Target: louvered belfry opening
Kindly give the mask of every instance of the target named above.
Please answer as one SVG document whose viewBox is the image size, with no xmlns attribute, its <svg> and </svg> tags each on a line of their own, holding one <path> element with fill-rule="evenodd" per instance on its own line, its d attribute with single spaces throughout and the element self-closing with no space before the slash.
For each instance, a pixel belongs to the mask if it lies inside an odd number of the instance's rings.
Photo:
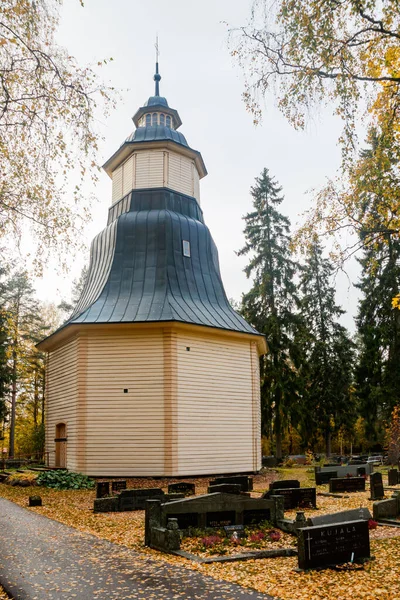
<svg viewBox="0 0 400 600">
<path fill-rule="evenodd" d="M 181 120 L 176 110 L 170 108 L 166 99 L 156 93 L 133 116 L 136 129 L 103 166 L 113 183 L 112 201 L 106 227 L 93 239 L 86 283 L 73 313 L 63 326 L 38 346 L 49 352 L 47 432 L 61 421 L 69 426 L 67 468 L 93 475 L 170 476 L 243 471 L 254 472 L 261 467 L 259 376 L 258 356 L 266 351 L 264 338 L 230 307 L 222 282 L 216 246 L 205 223 L 200 203 L 200 181 L 207 173 L 201 154 L 190 147 L 179 129 Z M 49 457 L 54 450 L 50 436 L 45 434 Z"/>
</svg>

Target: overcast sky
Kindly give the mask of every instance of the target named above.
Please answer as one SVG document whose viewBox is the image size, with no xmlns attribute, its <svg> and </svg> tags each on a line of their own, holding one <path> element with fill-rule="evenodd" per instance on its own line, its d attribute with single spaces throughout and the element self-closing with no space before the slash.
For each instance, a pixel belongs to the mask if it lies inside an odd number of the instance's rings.
<svg viewBox="0 0 400 600">
<path fill-rule="evenodd" d="M 285 199 L 280 210 L 289 217 L 294 228 L 301 220 L 301 214 L 310 206 L 311 196 L 307 191 L 322 186 L 327 177 L 333 177 L 340 163 L 340 151 L 336 143 L 341 130 L 341 122 L 331 116 L 328 109 L 315 114 L 304 132 L 294 131 L 277 110 L 273 97 L 266 99 L 263 123 L 256 127 L 242 100 L 243 78 L 241 71 L 230 55 L 228 45 L 228 28 L 244 25 L 249 17 L 251 1 L 204 0 L 200 3 L 189 0 L 86 0 L 82 9 L 78 0 L 65 0 L 58 40 L 81 65 L 112 57 L 113 61 L 101 69 L 102 78 L 121 91 L 122 100 L 117 109 L 101 126 L 105 141 L 100 148 L 102 164 L 110 157 L 134 128 L 131 117 L 154 91 L 155 36 L 159 35 L 161 81 L 160 92 L 179 113 L 183 123 L 180 129 L 191 147 L 201 152 L 209 174 L 201 182 L 201 202 L 206 222 L 218 247 L 223 280 L 228 297 L 238 299 L 251 285 L 242 271 L 247 259 L 234 254 L 244 244 L 242 216 L 251 209 L 250 187 L 263 168 L 267 167 L 283 188 Z M 38 294 L 42 300 L 56 300 L 60 295 L 67 296 L 72 280 L 78 275 L 88 256 L 71 262 L 71 271 L 67 278 L 57 277 L 52 267 L 37 285 Z M 93 221 L 87 231 L 88 243 L 106 224 L 107 210 L 111 202 L 111 180 L 103 173 L 96 191 L 98 202 L 94 208 Z M 356 305 L 356 292 L 345 276 L 338 279 L 338 301 L 352 314 Z M 351 328 L 353 322 L 349 316 L 344 323 Z M 355 268 L 351 267 L 349 274 L 354 278 Z"/>
</svg>

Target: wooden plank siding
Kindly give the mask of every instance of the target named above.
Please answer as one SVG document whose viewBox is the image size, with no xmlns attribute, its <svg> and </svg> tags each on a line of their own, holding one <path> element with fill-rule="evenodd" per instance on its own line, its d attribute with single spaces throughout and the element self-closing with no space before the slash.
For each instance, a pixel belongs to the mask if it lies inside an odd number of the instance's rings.
<svg viewBox="0 0 400 600">
<path fill-rule="evenodd" d="M 141 189 L 166 187 L 196 198 L 200 202 L 199 174 L 193 160 L 176 152 L 157 150 L 142 150 L 134 153 L 112 173 L 112 204 L 116 203 L 133 189 Z"/>
<path fill-rule="evenodd" d="M 64 422 L 66 426 L 67 444 L 67 467 L 74 471 L 78 470 L 76 453 L 77 447 L 77 422 L 76 415 L 78 403 L 78 339 L 74 338 L 61 347 L 49 354 L 47 365 L 46 408 L 46 451 L 50 467 L 55 465 L 55 449 L 56 425 Z"/>
<path fill-rule="evenodd" d="M 141 331 L 132 330 L 119 333 L 113 332 L 87 336 L 86 407 L 87 412 L 86 431 L 87 440 L 85 472 L 95 475 L 162 475 L 164 471 L 164 382 L 163 359 L 163 339 L 161 330 Z"/>
<path fill-rule="evenodd" d="M 96 476 L 181 476 L 259 470 L 261 466 L 259 366 L 257 341 L 247 334 L 231 336 L 228 332 L 175 324 L 133 325 L 122 328 L 113 327 L 85 328 L 61 346 L 50 352 L 48 372 L 46 447 L 54 463 L 54 440 L 56 423 L 65 422 L 67 427 L 67 468 Z"/>
<path fill-rule="evenodd" d="M 221 473 L 244 471 L 256 471 L 261 467 L 258 356 L 255 364 L 253 358 L 253 343 L 248 340 L 231 339 L 222 336 L 186 334 L 180 332 L 177 339 L 178 451 L 178 475 Z M 254 387 L 258 376 L 258 392 Z"/>
</svg>

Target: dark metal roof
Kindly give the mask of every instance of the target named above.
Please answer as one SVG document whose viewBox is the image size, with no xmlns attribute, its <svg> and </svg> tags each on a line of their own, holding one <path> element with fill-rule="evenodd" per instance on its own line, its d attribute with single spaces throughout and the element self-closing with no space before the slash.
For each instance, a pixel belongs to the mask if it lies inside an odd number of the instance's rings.
<svg viewBox="0 0 400 600">
<path fill-rule="evenodd" d="M 254 334 L 258 334 L 229 304 L 222 283 L 216 246 L 207 227 L 198 219 L 180 212 L 180 207 L 186 207 L 184 212 L 189 213 L 188 197 L 166 189 L 132 191 L 131 196 L 130 210 L 119 215 L 93 242 L 87 283 L 74 313 L 65 324 L 118 323 L 176 321 Z M 190 242 L 190 258 L 183 255 L 183 240 Z M 174 206 L 175 210 L 168 208 Z"/>
<path fill-rule="evenodd" d="M 165 97 L 157 96 L 151 96 L 144 104 L 145 107 L 161 106 L 168 107 L 168 103 Z"/>
<path fill-rule="evenodd" d="M 150 141 L 171 140 L 184 146 L 189 147 L 187 142 L 183 134 L 166 126 L 159 125 L 155 126 L 139 127 L 126 139 L 126 142 L 139 142 Z"/>
</svg>

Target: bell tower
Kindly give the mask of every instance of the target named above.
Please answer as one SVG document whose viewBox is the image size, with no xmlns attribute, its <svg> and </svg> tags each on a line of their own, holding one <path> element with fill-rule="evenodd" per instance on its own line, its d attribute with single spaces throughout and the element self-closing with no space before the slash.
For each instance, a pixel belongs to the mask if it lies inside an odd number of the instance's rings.
<svg viewBox="0 0 400 600">
<path fill-rule="evenodd" d="M 155 92 L 133 116 L 135 130 L 106 162 L 103 168 L 112 180 L 112 198 L 107 225 L 93 240 L 86 284 L 73 313 L 64 325 L 38 346 L 49 355 L 47 398 L 46 450 L 53 456 L 56 424 L 65 422 L 68 433 L 66 456 L 67 468 L 98 476 L 174 476 L 258 471 L 261 467 L 259 358 L 266 350 L 265 339 L 230 306 L 222 283 L 216 246 L 205 223 L 200 203 L 200 181 L 207 173 L 201 154 L 190 147 L 179 129 L 182 123 L 179 115 L 160 94 L 160 73 L 156 60 Z"/>
</svg>

